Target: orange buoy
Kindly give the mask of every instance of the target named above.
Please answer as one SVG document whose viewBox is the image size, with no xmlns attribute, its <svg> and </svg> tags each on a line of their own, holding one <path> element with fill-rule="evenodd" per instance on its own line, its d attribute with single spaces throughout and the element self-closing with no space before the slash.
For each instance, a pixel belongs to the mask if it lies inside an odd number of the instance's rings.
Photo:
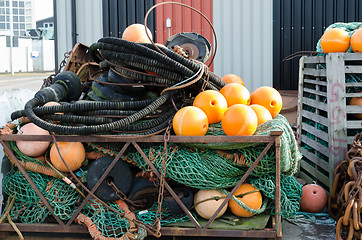
<svg viewBox="0 0 362 240">
<path fill-rule="evenodd" d="M 360 105 L 361 107 L 362 103 L 362 97 L 352 97 L 350 101 L 349 105 Z M 352 115 L 354 116 L 354 117 L 360 120 L 362 120 L 362 113 L 357 113 Z M 362 91 L 360 92 L 361 94 L 362 92 Z"/>
<path fill-rule="evenodd" d="M 273 117 L 275 117 L 281 111 L 282 107 L 282 98 L 280 94 L 275 88 L 267 86 L 263 86 L 258 88 L 254 91 L 251 94 L 251 104 L 257 104 L 263 106 L 267 109 L 268 109 L 272 116 Z"/>
<path fill-rule="evenodd" d="M 86 155 L 84 145 L 80 142 L 57 142 L 58 147 L 61 155 L 66 163 L 72 171 L 73 171 L 81 167 Z M 52 164 L 59 170 L 63 172 L 69 172 L 67 168 L 64 164 L 59 154 L 55 144 L 53 144 L 50 151 L 50 159 Z"/>
<path fill-rule="evenodd" d="M 236 197 L 240 200 L 246 205 L 251 208 L 257 210 L 259 210 L 262 204 L 262 196 L 258 189 L 256 188 L 251 184 L 247 183 L 243 183 L 236 191 L 234 195 L 235 196 L 241 195 L 242 194 L 246 194 L 242 197 Z M 250 217 L 254 215 L 254 214 L 248 211 L 243 208 L 232 199 L 230 199 L 229 202 L 229 206 L 232 213 L 240 217 Z M 244 193 L 249 193 L 247 194 Z"/>
<path fill-rule="evenodd" d="M 350 43 L 350 38 L 347 31 L 344 30 L 340 28 L 333 28 L 324 32 L 324 33 L 321 38 L 321 46 L 324 53 L 341 52 L 345 52 L 349 49 Z"/>
<path fill-rule="evenodd" d="M 358 29 L 352 34 L 350 41 L 350 44 L 352 49 L 354 53 L 362 52 L 362 28 Z"/>
<path fill-rule="evenodd" d="M 219 207 L 226 197 L 226 195 L 216 190 L 205 190 L 201 189 L 195 194 L 194 199 L 194 203 L 196 212 L 202 217 L 209 220 Z M 228 205 L 228 202 L 221 210 L 217 215 L 216 218 L 220 217 L 224 214 L 227 209 Z"/>
<path fill-rule="evenodd" d="M 317 213 L 322 211 L 325 207 L 327 203 L 327 199 L 328 197 L 326 191 L 320 186 L 316 184 L 308 184 L 302 187 L 303 193 L 300 203 L 300 209 L 303 211 L 311 213 Z"/>
<path fill-rule="evenodd" d="M 179 110 L 175 115 L 173 119 L 173 129 L 176 135 L 189 136 L 201 136 L 205 135 L 208 129 L 208 119 L 205 113 L 199 108 L 192 106 L 188 106 Z"/>
<path fill-rule="evenodd" d="M 240 84 L 236 83 L 230 83 L 226 85 L 220 90 L 220 93 L 224 96 L 227 101 L 229 107 L 235 104 L 241 104 L 250 105 L 250 94 L 247 88 L 244 86 Z"/>
<path fill-rule="evenodd" d="M 238 83 L 244 86 L 245 86 L 244 82 L 243 82 L 242 78 L 234 74 L 226 74 L 228 75 L 224 75 L 221 79 L 225 82 L 229 84 L 230 83 Z"/>
<path fill-rule="evenodd" d="M 50 144 L 50 142 L 42 141 L 16 141 L 16 145 L 21 152 L 28 156 L 33 157 L 37 157 L 45 153 L 45 152 L 48 148 Z M 39 127 L 33 123 L 27 123 L 21 127 L 19 132 L 16 134 L 27 135 L 49 135 L 49 132 Z"/>
<path fill-rule="evenodd" d="M 264 107 L 260 105 L 256 104 L 253 104 L 249 106 L 253 109 L 257 116 L 258 120 L 258 125 L 259 125 L 269 120 L 272 120 L 272 117 L 269 111 Z"/>
<path fill-rule="evenodd" d="M 151 43 L 151 42 L 148 38 L 145 30 L 145 26 L 143 24 L 139 24 L 137 23 L 135 24 L 129 25 L 124 31 L 122 35 L 122 39 L 137 43 Z M 151 38 L 152 40 L 152 35 L 151 31 L 147 28 L 147 31 L 149 35 Z"/>
<path fill-rule="evenodd" d="M 221 121 L 222 116 L 227 109 L 227 102 L 225 98 L 220 92 L 213 90 L 207 90 L 198 94 L 194 100 L 193 105 L 193 106 L 197 107 L 204 111 L 207 116 L 209 124 L 213 124 L 217 123 Z"/>
<path fill-rule="evenodd" d="M 249 106 L 241 104 L 235 104 L 227 109 L 224 114 L 221 121 L 222 128 L 226 135 L 250 135 L 254 134 L 255 130 L 256 130 L 258 121 L 257 116 L 253 109 Z"/>
</svg>

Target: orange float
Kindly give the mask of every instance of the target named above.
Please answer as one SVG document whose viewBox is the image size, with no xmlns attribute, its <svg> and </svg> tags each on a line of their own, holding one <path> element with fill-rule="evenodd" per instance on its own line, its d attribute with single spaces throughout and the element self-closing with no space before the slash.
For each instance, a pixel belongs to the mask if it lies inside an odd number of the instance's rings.
<svg viewBox="0 0 362 240">
<path fill-rule="evenodd" d="M 229 107 L 235 104 L 241 104 L 250 105 L 250 94 L 247 88 L 244 86 L 240 84 L 236 83 L 230 83 L 226 85 L 220 90 L 220 93 L 224 96 L 227 101 Z"/>
<path fill-rule="evenodd" d="M 245 86 L 245 85 L 242 79 L 240 79 L 242 78 L 234 74 L 226 74 L 228 75 L 224 75 L 221 79 L 225 82 L 229 84 L 230 83 L 238 83 L 244 86 Z"/>
<path fill-rule="evenodd" d="M 221 122 L 222 128 L 226 135 L 232 135 L 230 136 L 241 135 L 250 135 L 254 134 L 255 130 L 256 130 L 258 121 L 257 116 L 253 109 L 249 106 L 242 104 L 235 104 L 227 109 L 222 117 Z"/>
<path fill-rule="evenodd" d="M 350 44 L 352 49 L 354 53 L 362 52 L 362 28 L 358 29 L 352 34 L 350 41 Z"/>
<path fill-rule="evenodd" d="M 225 98 L 220 92 L 213 90 L 207 90 L 198 94 L 194 100 L 193 105 L 194 106 L 199 108 L 204 111 L 204 112 L 207 116 L 209 124 L 214 124 L 220 122 L 222 117 L 228 106 Z"/>
<path fill-rule="evenodd" d="M 236 197 L 240 200 L 246 205 L 251 208 L 257 210 L 259 210 L 262 204 L 262 196 L 258 189 L 256 188 L 251 184 L 247 183 L 243 183 L 236 191 L 234 195 L 235 196 L 242 195 L 240 194 L 245 194 L 243 197 Z M 237 216 L 242 217 L 250 217 L 254 215 L 254 214 L 248 211 L 243 208 L 233 200 L 229 200 L 229 205 L 231 212 Z"/>
<path fill-rule="evenodd" d="M 176 135 L 189 136 L 201 136 L 205 135 L 208 129 L 208 119 L 206 115 L 200 108 L 192 106 L 188 106 L 179 110 L 175 115 L 173 119 L 173 129 Z"/>
<path fill-rule="evenodd" d="M 16 145 L 21 152 L 26 155 L 32 157 L 37 157 L 45 153 L 45 152 L 48 148 L 50 144 L 50 142 L 42 141 L 16 141 Z M 33 123 L 27 123 L 21 127 L 19 132 L 16 134 L 25 135 L 49 135 L 49 132 L 39 127 Z"/>
<path fill-rule="evenodd" d="M 260 105 L 256 104 L 253 104 L 249 106 L 253 109 L 257 116 L 258 120 L 258 125 L 259 125 L 269 120 L 272 120 L 272 117 L 269 111 L 264 107 Z"/>
<path fill-rule="evenodd" d="M 333 28 L 324 32 L 324 33 L 321 38 L 321 46 L 324 53 L 341 52 L 345 52 L 349 49 L 350 43 L 350 38 L 347 31 L 344 30 L 340 28 Z"/>
<path fill-rule="evenodd" d="M 85 159 L 86 155 L 85 149 L 82 143 L 80 142 L 57 142 L 58 147 L 61 155 L 66 163 L 72 171 L 73 171 L 81 167 L 82 164 Z M 53 144 L 50 151 L 50 159 L 52 164 L 59 170 L 63 172 L 69 172 L 67 168 L 64 164 L 59 154 L 55 144 Z"/>
<path fill-rule="evenodd" d="M 361 107 L 362 103 L 362 97 L 352 97 L 350 101 L 349 105 L 360 105 Z M 352 115 L 354 116 L 354 117 L 358 119 L 362 120 L 362 113 L 357 113 Z M 361 91 L 360 93 L 362 93 Z"/>
<path fill-rule="evenodd" d="M 143 24 L 139 24 L 137 23 L 135 24 L 129 25 L 124 31 L 122 35 L 122 39 L 137 43 L 151 43 L 151 42 L 148 38 L 145 30 L 145 26 Z M 152 35 L 151 31 L 147 28 L 147 31 L 149 35 L 151 38 L 152 40 Z"/>
<path fill-rule="evenodd" d="M 251 104 L 257 104 L 263 106 L 267 109 L 268 109 L 272 116 L 273 117 L 275 117 L 281 111 L 282 107 L 282 98 L 280 94 L 277 90 L 272 87 L 267 86 L 263 86 L 258 88 L 254 91 L 251 94 Z"/>
</svg>

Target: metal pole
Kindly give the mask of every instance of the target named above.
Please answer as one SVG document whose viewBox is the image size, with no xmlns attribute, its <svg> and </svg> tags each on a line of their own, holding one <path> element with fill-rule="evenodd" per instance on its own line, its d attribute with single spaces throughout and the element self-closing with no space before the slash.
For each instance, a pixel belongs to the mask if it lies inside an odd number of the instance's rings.
<svg viewBox="0 0 362 240">
<path fill-rule="evenodd" d="M 10 21 L 10 67 L 11 75 L 14 76 L 13 58 L 13 8 L 12 1 L 9 1 L 9 5 Z"/>
</svg>

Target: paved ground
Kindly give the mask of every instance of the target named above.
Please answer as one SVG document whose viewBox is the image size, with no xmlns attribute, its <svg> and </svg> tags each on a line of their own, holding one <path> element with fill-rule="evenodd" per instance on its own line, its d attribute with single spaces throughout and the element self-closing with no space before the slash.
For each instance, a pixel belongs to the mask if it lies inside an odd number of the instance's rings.
<svg viewBox="0 0 362 240">
<path fill-rule="evenodd" d="M 38 91 L 41 87 L 44 79 L 46 78 L 53 73 L 51 73 L 45 72 L 47 73 L 27 73 L 23 72 L 21 73 L 15 73 L 14 77 L 10 75 L 12 74 L 0 74 L 0 92 L 5 91 L 3 90 L 20 89 L 28 89 L 32 91 Z"/>
</svg>

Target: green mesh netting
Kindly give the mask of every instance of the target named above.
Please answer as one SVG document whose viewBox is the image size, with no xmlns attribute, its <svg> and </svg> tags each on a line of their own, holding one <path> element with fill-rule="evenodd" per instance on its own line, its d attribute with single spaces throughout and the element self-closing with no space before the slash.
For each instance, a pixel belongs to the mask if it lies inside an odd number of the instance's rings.
<svg viewBox="0 0 362 240">
<path fill-rule="evenodd" d="M 298 183 L 294 177 L 292 176 L 281 175 L 281 215 L 284 217 L 289 217 L 295 215 L 299 210 L 300 200 L 303 193 L 302 189 L 302 185 Z M 274 203 L 275 195 L 275 176 L 269 175 L 265 175 L 258 178 L 247 180 L 257 188 L 261 190 L 264 196 L 270 199 L 269 203 L 266 209 L 266 212 L 275 215 L 275 201 Z"/>
<path fill-rule="evenodd" d="M 45 218 L 51 213 L 46 208 L 44 204 L 23 175 L 18 171 L 11 171 L 3 178 L 3 191 L 8 195 L 17 198 L 12 209 L 11 216 L 14 217 L 18 216 L 20 221 L 26 223 L 37 223 L 44 222 Z M 75 204 L 80 194 L 60 179 L 33 172 L 27 171 L 28 174 L 40 191 L 48 201 L 53 208 L 56 216 L 63 220 L 68 220 L 76 210 Z"/>
</svg>

